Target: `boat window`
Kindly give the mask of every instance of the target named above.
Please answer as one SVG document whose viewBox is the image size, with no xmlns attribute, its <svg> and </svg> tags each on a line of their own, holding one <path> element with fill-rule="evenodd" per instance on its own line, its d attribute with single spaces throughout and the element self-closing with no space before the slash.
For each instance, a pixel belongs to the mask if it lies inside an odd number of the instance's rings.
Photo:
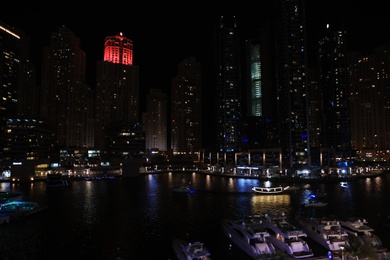
<svg viewBox="0 0 390 260">
<path fill-rule="evenodd" d="M 337 226 L 332 226 L 331 229 L 331 231 L 338 231 L 339 229 L 339 227 Z"/>
</svg>

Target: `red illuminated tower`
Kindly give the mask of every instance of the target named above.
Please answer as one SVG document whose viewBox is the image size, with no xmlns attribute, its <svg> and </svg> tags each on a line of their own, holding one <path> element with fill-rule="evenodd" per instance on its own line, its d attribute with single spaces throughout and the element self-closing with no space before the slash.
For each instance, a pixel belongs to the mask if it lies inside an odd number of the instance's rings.
<svg viewBox="0 0 390 260">
<path fill-rule="evenodd" d="M 95 146 L 102 150 L 106 148 L 105 138 L 107 135 L 106 128 L 118 122 L 128 125 L 139 124 L 139 65 L 133 65 L 133 41 L 125 37 L 121 34 L 106 37 L 104 44 L 104 60 L 97 63 L 96 106 L 95 141 Z"/>
<path fill-rule="evenodd" d="M 132 40 L 128 39 L 122 35 L 122 33 L 118 34 L 120 35 L 110 36 L 106 37 L 105 41 L 104 50 L 104 61 L 105 61 L 127 65 L 132 65 L 133 61 L 133 44 Z"/>
</svg>

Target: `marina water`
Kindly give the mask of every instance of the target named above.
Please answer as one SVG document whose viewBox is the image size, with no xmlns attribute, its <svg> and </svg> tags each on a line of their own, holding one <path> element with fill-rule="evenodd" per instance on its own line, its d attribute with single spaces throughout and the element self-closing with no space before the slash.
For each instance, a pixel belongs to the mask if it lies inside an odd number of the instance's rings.
<svg viewBox="0 0 390 260">
<path fill-rule="evenodd" d="M 300 212 L 308 216 L 334 215 L 340 217 L 356 216 L 365 218 L 386 247 L 390 249 L 390 230 L 380 224 L 380 216 L 389 213 L 390 197 L 390 175 L 359 179 L 346 183 L 335 182 L 327 183 L 316 182 L 310 183 L 267 183 L 254 179 L 223 177 L 191 172 L 170 172 L 123 178 L 95 180 L 88 181 L 84 180 L 72 181 L 68 187 L 47 188 L 44 180 L 31 183 L 0 183 L 1 191 L 9 190 L 22 191 L 24 200 L 37 202 L 48 207 L 46 210 L 30 216 L 24 220 L 0 225 L 0 259 L 28 259 L 115 259 L 119 255 L 124 259 L 176 259 L 172 247 L 173 238 L 204 242 L 211 252 L 212 259 L 237 259 L 241 260 L 252 259 L 227 239 L 221 227 L 221 220 L 251 214 L 261 214 L 267 211 L 286 214 L 291 220 Z M 323 208 L 303 208 L 302 204 L 312 192 L 326 193 L 327 206 Z M 290 189 L 283 194 L 267 195 L 254 193 L 252 186 L 275 185 L 290 185 Z M 173 193 L 173 188 L 184 183 L 190 183 L 194 193 Z M 309 244 L 316 256 L 326 255 L 327 251 L 309 239 Z"/>
</svg>

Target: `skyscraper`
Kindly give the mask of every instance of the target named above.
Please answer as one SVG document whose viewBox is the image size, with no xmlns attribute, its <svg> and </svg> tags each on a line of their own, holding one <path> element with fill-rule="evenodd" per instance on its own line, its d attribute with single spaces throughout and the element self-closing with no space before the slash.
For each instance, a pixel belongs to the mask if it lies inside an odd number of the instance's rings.
<svg viewBox="0 0 390 260">
<path fill-rule="evenodd" d="M 193 57 L 188 57 L 181 62 L 178 66 L 178 75 L 172 79 L 171 104 L 172 104 L 171 113 L 171 148 L 174 153 L 183 154 L 196 154 L 200 151 L 202 142 L 201 135 L 201 74 L 200 63 Z"/>
<path fill-rule="evenodd" d="M 151 88 L 147 96 L 146 105 L 146 111 L 143 115 L 142 122 L 144 127 L 145 133 L 145 137 L 146 149 L 150 151 L 150 150 L 155 148 L 161 151 L 167 151 L 167 112 L 167 94 L 160 89 Z"/>
<path fill-rule="evenodd" d="M 310 151 L 308 125 L 308 94 L 306 78 L 307 61 L 306 38 L 305 9 L 304 0 L 278 0 L 278 22 L 277 26 L 278 30 L 277 41 L 277 79 L 278 101 L 278 121 L 280 133 L 280 138 L 283 156 L 283 168 L 290 169 L 302 166 L 310 166 Z"/>
<path fill-rule="evenodd" d="M 369 55 L 360 53 L 349 53 L 348 57 L 349 69 L 350 93 L 351 136 L 352 144 L 352 148 L 360 152 L 363 158 L 369 160 L 373 158 L 383 157 L 385 158 L 384 154 L 388 152 L 390 145 L 390 79 L 389 75 L 390 67 L 390 44 L 385 44 L 374 49 Z"/>
<path fill-rule="evenodd" d="M 218 152 L 226 155 L 225 164 L 234 164 L 234 154 L 241 150 L 242 105 L 241 72 L 240 47 L 236 16 L 230 17 L 221 16 L 216 29 L 216 71 L 217 97 L 216 104 L 217 118 L 216 122 L 217 132 Z"/>
<path fill-rule="evenodd" d="M 100 149 L 105 149 L 105 129 L 109 124 L 117 122 L 124 122 L 127 124 L 139 124 L 139 67 L 133 64 L 133 41 L 127 38 L 121 34 L 106 37 L 104 44 L 104 60 L 97 63 L 97 67 L 96 101 L 95 142 L 95 146 Z"/>
<path fill-rule="evenodd" d="M 22 65 L 20 64 L 21 60 L 21 56 L 22 36 L 17 30 L 4 23 L 0 23 L 0 33 L 1 47 L 0 51 L 1 57 L 0 61 L 1 71 L 0 77 L 1 87 L 0 111 L 1 115 L 1 130 L 3 131 L 8 118 L 16 117 L 18 105 L 18 95 L 19 73 Z"/>
<path fill-rule="evenodd" d="M 276 90 L 274 72 L 273 55 L 270 31 L 265 28 L 261 28 L 253 31 L 256 35 L 246 40 L 245 48 L 246 52 L 245 59 L 245 84 L 246 102 L 245 124 L 244 133 L 246 138 L 243 144 L 245 149 L 272 148 L 280 147 L 277 137 L 276 126 Z"/>
<path fill-rule="evenodd" d="M 248 59 L 250 60 L 250 88 L 249 107 L 249 116 L 256 117 L 261 117 L 263 114 L 263 99 L 262 76 L 262 71 L 261 52 L 263 47 L 259 42 L 255 41 L 251 41 L 248 47 L 249 49 L 249 55 Z"/>
<path fill-rule="evenodd" d="M 40 112 L 41 116 L 57 124 L 58 128 L 58 145 L 61 147 L 86 147 L 86 129 L 88 101 L 88 87 L 86 84 L 86 55 L 84 51 L 80 49 L 80 40 L 71 30 L 64 26 L 60 26 L 57 32 L 52 32 L 50 40 L 50 46 L 44 48 L 42 70 L 41 95 L 41 103 Z"/>
<path fill-rule="evenodd" d="M 340 157 L 349 156 L 351 147 L 349 104 L 348 70 L 346 48 L 346 31 L 342 28 L 336 28 L 335 26 L 327 24 L 325 30 L 323 38 L 319 41 L 319 82 L 322 104 L 321 145 L 332 150 L 335 156 Z"/>
<path fill-rule="evenodd" d="M 9 131 L 7 133 L 7 126 L 10 121 L 15 121 L 20 117 L 30 117 L 38 115 L 38 102 L 39 98 L 37 95 L 38 92 L 36 86 L 35 70 L 30 61 L 30 40 L 23 31 L 16 29 L 9 25 L 0 21 L 0 106 L 0 163 L 4 154 L 14 153 L 9 149 L 17 147 L 10 142 Z M 4 164 L 12 163 L 12 158 L 11 161 Z"/>
</svg>

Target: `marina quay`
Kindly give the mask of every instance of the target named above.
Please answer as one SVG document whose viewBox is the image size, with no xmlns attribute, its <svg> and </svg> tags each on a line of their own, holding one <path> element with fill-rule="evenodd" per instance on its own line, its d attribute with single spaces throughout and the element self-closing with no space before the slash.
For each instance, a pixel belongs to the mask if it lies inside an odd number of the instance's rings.
<svg viewBox="0 0 390 260">
<path fill-rule="evenodd" d="M 180 163 L 170 164 L 165 163 L 161 164 L 146 164 L 139 160 L 128 160 L 115 166 L 110 165 L 106 166 L 92 167 L 75 167 L 72 169 L 66 169 L 62 167 L 48 167 L 51 169 L 37 170 L 31 165 L 17 165 L 13 167 L 11 171 L 3 172 L 0 181 L 23 182 L 30 182 L 34 181 L 45 180 L 48 175 L 55 173 L 61 174 L 64 178 L 75 179 L 83 179 L 87 177 L 98 176 L 132 177 L 142 174 L 150 174 L 168 172 L 186 172 L 191 171 L 201 173 L 227 177 L 240 178 L 269 179 L 287 182 L 312 181 L 322 180 L 320 181 L 350 181 L 358 178 L 373 177 L 381 175 L 390 171 L 388 167 L 382 166 L 366 166 L 350 167 L 318 168 L 285 169 L 278 167 L 271 167 L 267 168 L 247 166 L 212 166 L 197 162 Z"/>
</svg>

